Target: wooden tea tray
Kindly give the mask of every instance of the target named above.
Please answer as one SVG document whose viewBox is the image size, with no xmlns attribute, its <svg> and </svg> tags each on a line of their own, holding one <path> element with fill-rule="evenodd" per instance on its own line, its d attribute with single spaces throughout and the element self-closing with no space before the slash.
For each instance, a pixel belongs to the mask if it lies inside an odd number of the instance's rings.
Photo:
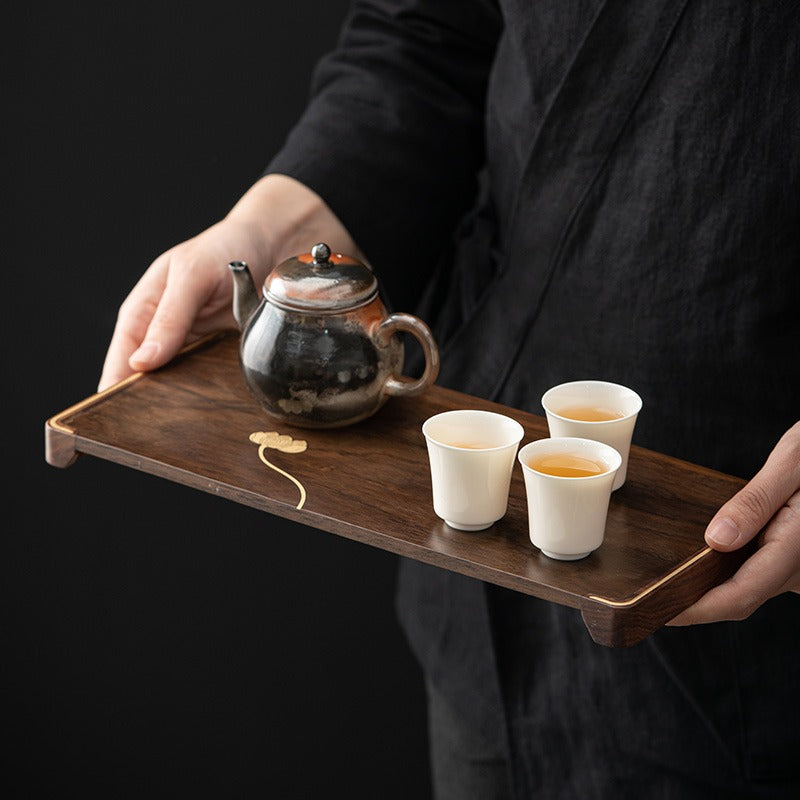
<svg viewBox="0 0 800 800">
<path fill-rule="evenodd" d="M 706 524 L 720 506 L 745 484 L 743 480 L 633 445 L 626 482 L 610 501 L 605 540 L 599 549 L 579 562 L 556 562 L 541 554 L 528 539 L 526 494 L 520 466 L 515 463 L 507 515 L 487 531 L 472 533 L 452 530 L 433 513 L 427 452 L 420 426 L 427 417 L 451 408 L 481 408 L 510 414 L 524 426 L 524 443 L 549 435 L 545 418 L 437 386 L 414 398 L 391 398 L 374 417 L 348 428 L 321 430 L 293 428 L 276 422 L 262 411 L 246 388 L 237 358 L 238 335 L 226 333 L 200 341 L 159 371 L 134 376 L 51 417 L 45 424 L 45 456 L 51 466 L 66 467 L 83 454 L 122 464 L 328 532 L 563 605 L 579 608 L 592 639 L 606 646 L 628 646 L 647 636 L 735 571 L 746 553 L 722 554 L 709 549 L 702 539 Z M 272 433 L 260 443 L 249 438 L 255 432 Z"/>
</svg>

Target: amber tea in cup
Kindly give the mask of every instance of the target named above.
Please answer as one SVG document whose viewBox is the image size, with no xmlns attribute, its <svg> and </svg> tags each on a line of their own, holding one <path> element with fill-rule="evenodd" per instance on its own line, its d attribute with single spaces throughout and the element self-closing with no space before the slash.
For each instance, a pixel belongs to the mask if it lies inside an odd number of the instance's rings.
<svg viewBox="0 0 800 800">
<path fill-rule="evenodd" d="M 527 465 L 538 472 L 559 477 L 577 478 L 595 476 L 608 471 L 608 466 L 603 462 L 572 453 L 557 453 L 533 458 L 528 461 Z"/>
<path fill-rule="evenodd" d="M 613 490 L 619 489 L 626 480 L 630 446 L 636 421 L 643 402 L 638 394 L 630 388 L 609 381 L 581 380 L 561 384 L 553 387 L 543 394 L 541 402 L 546 414 L 550 436 L 555 437 L 573 437 L 594 439 L 615 448 L 623 458 L 614 482 Z"/>
<path fill-rule="evenodd" d="M 528 507 L 529 537 L 533 545 L 539 548 L 544 555 L 557 560 L 574 560 L 584 558 L 599 547 L 604 540 L 606 519 L 614 479 L 621 465 L 621 456 L 615 448 L 595 440 L 572 437 L 558 437 L 537 440 L 527 444 L 519 451 L 518 458 L 523 470 Z"/>
<path fill-rule="evenodd" d="M 625 413 L 621 410 L 595 406 L 569 406 L 559 408 L 557 413 L 561 416 L 571 420 L 591 422 L 601 422 L 624 418 Z"/>
</svg>

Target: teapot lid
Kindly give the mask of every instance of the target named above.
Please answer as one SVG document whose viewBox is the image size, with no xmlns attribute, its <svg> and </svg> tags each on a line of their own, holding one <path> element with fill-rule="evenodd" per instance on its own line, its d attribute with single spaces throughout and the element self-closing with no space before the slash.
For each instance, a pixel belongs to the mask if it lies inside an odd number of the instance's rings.
<svg viewBox="0 0 800 800">
<path fill-rule="evenodd" d="M 289 258 L 273 268 L 264 283 L 264 296 L 277 305 L 300 310 L 328 311 L 332 310 L 339 311 L 356 307 L 369 302 L 377 293 L 377 281 L 371 269 L 365 264 L 350 256 L 332 253 L 328 245 L 323 242 L 313 245 L 310 252 Z"/>
</svg>

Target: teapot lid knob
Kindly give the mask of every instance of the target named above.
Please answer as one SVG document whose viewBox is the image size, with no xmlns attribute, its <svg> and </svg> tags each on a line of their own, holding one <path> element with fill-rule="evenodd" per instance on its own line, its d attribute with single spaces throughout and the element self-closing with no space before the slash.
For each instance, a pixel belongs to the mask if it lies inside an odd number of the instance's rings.
<svg viewBox="0 0 800 800">
<path fill-rule="evenodd" d="M 331 253 L 331 251 L 328 245 L 324 243 L 317 243 L 310 249 L 314 264 L 330 264 L 329 260 Z"/>
</svg>

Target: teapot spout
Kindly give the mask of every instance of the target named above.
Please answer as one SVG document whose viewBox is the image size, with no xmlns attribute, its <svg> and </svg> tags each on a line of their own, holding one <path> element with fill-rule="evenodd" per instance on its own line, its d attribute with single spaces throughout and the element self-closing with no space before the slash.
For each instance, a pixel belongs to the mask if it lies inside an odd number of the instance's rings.
<svg viewBox="0 0 800 800">
<path fill-rule="evenodd" d="M 231 261 L 228 265 L 233 277 L 233 315 L 240 331 L 243 331 L 248 321 L 258 306 L 260 301 L 256 287 L 247 263 L 243 261 Z"/>
</svg>

